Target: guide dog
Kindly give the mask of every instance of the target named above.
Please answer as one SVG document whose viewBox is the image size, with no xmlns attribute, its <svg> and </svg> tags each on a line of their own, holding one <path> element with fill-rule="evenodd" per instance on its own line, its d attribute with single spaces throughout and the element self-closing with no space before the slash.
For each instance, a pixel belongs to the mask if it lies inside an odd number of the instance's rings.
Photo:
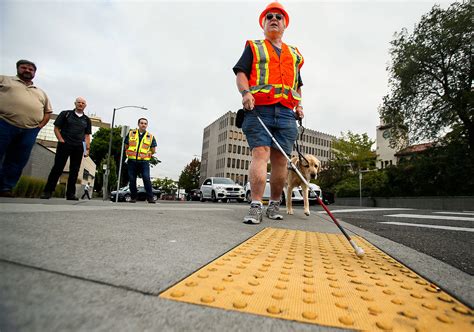
<svg viewBox="0 0 474 332">
<path fill-rule="evenodd" d="M 291 169 L 288 170 L 287 187 L 287 195 L 286 200 L 287 214 L 292 215 L 293 213 L 291 194 L 295 187 L 301 186 L 303 194 L 304 210 L 305 215 L 309 216 L 310 214 L 308 197 L 309 195 L 309 189 L 303 182 L 295 171 Z M 309 154 L 305 154 L 304 158 L 300 158 L 296 157 L 291 158 L 291 162 L 295 165 L 303 176 L 308 182 L 312 179 L 316 179 L 318 174 L 321 170 L 321 162 L 314 156 Z"/>
</svg>

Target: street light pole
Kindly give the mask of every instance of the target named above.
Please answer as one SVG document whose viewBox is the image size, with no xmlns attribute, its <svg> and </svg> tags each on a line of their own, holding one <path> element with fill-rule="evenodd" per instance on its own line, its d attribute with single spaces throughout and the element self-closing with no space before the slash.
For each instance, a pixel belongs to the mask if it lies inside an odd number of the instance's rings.
<svg viewBox="0 0 474 332">
<path fill-rule="evenodd" d="M 118 108 L 114 108 L 113 110 L 113 114 L 110 133 L 107 160 L 106 168 L 104 176 L 103 196 L 103 200 L 108 200 L 108 183 L 110 171 L 110 159 L 112 144 L 113 133 L 115 116 L 115 112 L 118 110 L 125 108 L 137 108 L 145 110 L 147 110 L 148 109 L 142 106 L 134 106 L 130 105 L 132 106 L 123 106 Z M 117 191 L 117 195 L 118 197 L 118 193 Z"/>
</svg>

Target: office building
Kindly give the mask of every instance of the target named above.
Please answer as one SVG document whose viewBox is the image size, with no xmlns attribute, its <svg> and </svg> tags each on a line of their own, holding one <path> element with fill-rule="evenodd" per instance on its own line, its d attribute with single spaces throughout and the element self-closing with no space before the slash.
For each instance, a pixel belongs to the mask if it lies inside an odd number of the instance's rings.
<svg viewBox="0 0 474 332">
<path fill-rule="evenodd" d="M 235 124 L 236 112 L 229 111 L 203 129 L 203 138 L 201 158 L 201 163 L 200 184 L 208 177 L 214 176 L 219 177 L 227 177 L 240 184 L 244 185 L 248 180 L 248 171 L 251 159 L 251 153 L 247 143 L 246 138 L 241 129 L 237 128 Z M 306 128 L 301 139 L 300 135 L 298 140 L 300 152 L 304 154 L 313 154 L 319 159 L 324 167 L 332 156 L 331 152 L 332 142 L 337 137 Z M 297 155 L 297 151 L 293 150 L 292 156 Z"/>
</svg>

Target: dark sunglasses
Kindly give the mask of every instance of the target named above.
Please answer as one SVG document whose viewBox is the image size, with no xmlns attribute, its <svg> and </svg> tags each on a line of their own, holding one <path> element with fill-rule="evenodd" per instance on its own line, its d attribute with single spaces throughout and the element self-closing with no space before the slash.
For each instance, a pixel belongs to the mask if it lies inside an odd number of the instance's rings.
<svg viewBox="0 0 474 332">
<path fill-rule="evenodd" d="M 272 20 L 275 17 L 278 21 L 282 20 L 283 16 L 281 14 L 277 14 L 269 13 L 266 15 L 266 19 L 268 20 Z"/>
</svg>

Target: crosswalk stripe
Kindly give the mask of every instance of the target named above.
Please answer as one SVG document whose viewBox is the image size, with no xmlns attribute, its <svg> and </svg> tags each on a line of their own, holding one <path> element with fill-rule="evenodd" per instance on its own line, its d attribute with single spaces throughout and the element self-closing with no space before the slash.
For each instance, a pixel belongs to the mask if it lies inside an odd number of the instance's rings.
<svg viewBox="0 0 474 332">
<path fill-rule="evenodd" d="M 448 220 L 467 221 L 474 221 L 474 218 L 466 217 L 447 216 L 427 215 L 406 214 L 394 214 L 392 215 L 384 215 L 387 217 L 407 218 L 422 219 L 427 219 L 444 220 Z"/>
<path fill-rule="evenodd" d="M 345 209 L 331 210 L 332 213 L 343 213 L 358 212 L 362 212 L 381 211 L 390 211 L 409 210 L 414 210 L 411 208 L 365 208 L 361 209 Z M 317 213 L 326 213 L 325 211 L 321 211 Z"/>
<path fill-rule="evenodd" d="M 459 215 L 470 215 L 474 216 L 474 212 L 435 212 L 433 213 L 442 214 Z"/>
<path fill-rule="evenodd" d="M 474 232 L 474 228 L 457 227 L 451 226 L 432 225 L 428 224 L 418 224 L 399 222 L 377 222 L 383 224 L 387 224 L 403 226 L 419 227 L 426 228 L 440 229 L 454 231 L 459 231 Z"/>
</svg>

